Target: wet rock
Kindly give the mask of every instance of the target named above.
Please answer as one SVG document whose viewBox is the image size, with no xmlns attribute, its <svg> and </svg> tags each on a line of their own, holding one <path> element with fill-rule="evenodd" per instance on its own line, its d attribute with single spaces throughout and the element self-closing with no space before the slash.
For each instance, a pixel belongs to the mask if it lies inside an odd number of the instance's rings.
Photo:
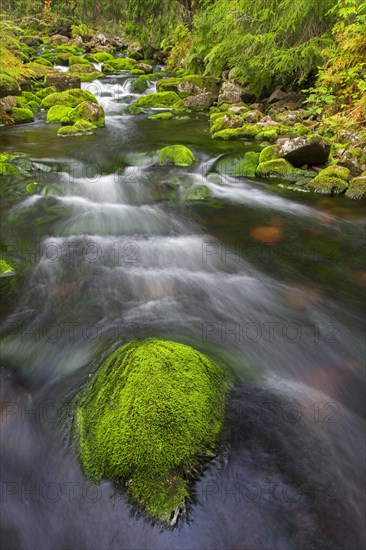
<svg viewBox="0 0 366 550">
<path fill-rule="evenodd" d="M 138 70 L 142 70 L 145 74 L 150 74 L 152 71 L 152 66 L 146 63 L 138 63 L 136 66 L 136 67 Z"/>
<path fill-rule="evenodd" d="M 45 82 L 47 86 L 54 86 L 58 92 L 63 91 L 70 89 L 81 88 L 81 81 L 80 77 L 76 76 L 69 75 L 64 73 L 58 73 L 46 75 Z"/>
<path fill-rule="evenodd" d="M 279 152 L 278 156 L 285 159 L 293 165 L 293 166 L 300 167 L 307 163 L 314 166 L 327 164 L 329 158 L 331 147 L 321 136 L 311 137 L 300 137 L 292 139 L 281 140 L 279 144 Z"/>
<path fill-rule="evenodd" d="M 190 76 L 183 77 L 178 84 L 178 92 L 187 94 L 190 96 L 209 92 L 215 96 L 215 99 L 218 95 L 219 89 L 218 82 L 215 78 L 209 77 L 203 77 L 199 75 L 188 75 Z"/>
</svg>

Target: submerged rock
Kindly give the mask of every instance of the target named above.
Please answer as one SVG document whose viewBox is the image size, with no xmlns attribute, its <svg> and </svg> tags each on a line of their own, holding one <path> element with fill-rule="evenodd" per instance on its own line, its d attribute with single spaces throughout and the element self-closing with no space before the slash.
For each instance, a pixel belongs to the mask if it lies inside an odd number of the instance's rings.
<svg viewBox="0 0 366 550">
<path fill-rule="evenodd" d="M 222 368 L 194 349 L 179 343 L 151 339 L 130 343 L 117 349 L 103 364 L 81 393 L 77 403 L 73 424 L 73 430 L 81 465 L 87 477 L 94 481 L 110 480 L 119 485 L 124 484 L 131 498 L 149 517 L 162 523 L 175 523 L 180 512 L 184 512 L 189 493 L 189 484 L 204 462 L 214 451 L 224 418 L 227 384 Z"/>
</svg>

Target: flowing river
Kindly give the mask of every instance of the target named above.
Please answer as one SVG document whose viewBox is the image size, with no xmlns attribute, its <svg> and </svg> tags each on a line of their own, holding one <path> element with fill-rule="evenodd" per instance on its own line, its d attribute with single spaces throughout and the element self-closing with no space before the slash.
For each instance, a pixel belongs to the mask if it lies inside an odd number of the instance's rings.
<svg viewBox="0 0 366 550">
<path fill-rule="evenodd" d="M 127 107 L 138 97 L 130 92 L 131 79 L 124 75 L 82 85 L 97 96 L 106 113 L 106 128 L 91 136 L 60 138 L 42 115 L 32 124 L 0 129 L 4 152 L 22 151 L 30 156 L 36 168 L 34 179 L 39 182 L 39 194 L 5 197 L 2 218 L 3 239 L 27 265 L 26 273 L 16 279 L 17 288 L 5 296 L 2 317 L 2 427 L 1 441 L 3 532 L 1 547 L 7 550 L 196 550 L 225 550 L 362 549 L 365 535 L 363 486 L 365 458 L 364 291 L 366 285 L 364 215 L 363 206 L 343 198 L 297 194 L 273 184 L 232 177 L 230 159 L 256 147 L 251 143 L 211 141 L 207 118 L 192 117 L 180 120 L 153 120 L 128 114 Z M 85 481 L 68 438 L 69 418 L 61 413 L 100 360 L 113 347 L 135 338 L 152 337 L 179 341 L 195 347 L 229 368 L 236 379 L 227 422 L 219 455 L 195 484 L 188 519 L 173 529 L 162 529 L 139 516 L 108 481 L 97 487 Z M 194 151 L 200 160 L 190 169 L 155 164 L 159 148 L 182 143 Z M 186 191 L 199 190 L 205 184 L 211 196 L 202 201 L 186 201 Z"/>
</svg>

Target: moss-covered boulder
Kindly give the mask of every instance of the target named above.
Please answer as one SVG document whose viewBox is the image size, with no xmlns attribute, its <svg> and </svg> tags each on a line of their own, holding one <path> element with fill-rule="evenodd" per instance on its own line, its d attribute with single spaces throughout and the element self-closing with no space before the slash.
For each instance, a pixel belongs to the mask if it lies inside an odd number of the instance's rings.
<svg viewBox="0 0 366 550">
<path fill-rule="evenodd" d="M 154 108 L 172 107 L 175 104 L 179 103 L 180 99 L 178 95 L 174 92 L 158 92 L 158 93 L 142 96 L 136 101 L 135 105 L 139 107 Z"/>
<path fill-rule="evenodd" d="M 366 198 L 366 176 L 358 176 L 360 177 L 353 178 L 346 192 L 346 196 L 351 199 L 361 199 Z"/>
<path fill-rule="evenodd" d="M 347 182 L 349 181 L 351 176 L 350 171 L 347 167 L 345 167 L 337 165 L 333 165 L 323 169 L 320 173 L 319 171 L 319 176 L 324 177 L 332 177 L 339 178 Z"/>
<path fill-rule="evenodd" d="M 128 110 L 129 114 L 134 115 L 144 114 L 144 110 L 140 107 L 139 107 L 134 104 L 133 104 L 129 106 Z"/>
<path fill-rule="evenodd" d="M 107 52 L 97 52 L 93 54 L 88 54 L 84 57 L 92 62 L 99 63 L 107 62 L 116 58 L 111 54 Z"/>
<path fill-rule="evenodd" d="M 278 156 L 285 159 L 293 165 L 293 166 L 300 167 L 304 165 L 312 165 L 314 166 L 326 164 L 330 154 L 331 146 L 325 139 L 320 136 L 311 136 L 309 137 L 299 137 L 285 140 L 280 144 Z"/>
<path fill-rule="evenodd" d="M 317 193 L 324 194 L 338 194 L 343 193 L 347 190 L 348 186 L 347 182 L 343 179 L 337 177 L 326 175 L 320 173 L 306 186 L 311 190 Z"/>
<path fill-rule="evenodd" d="M 34 115 L 31 109 L 27 108 L 20 108 L 14 107 L 11 112 L 13 117 L 16 124 L 20 124 L 32 122 L 34 121 Z"/>
<path fill-rule="evenodd" d="M 81 103 L 88 101 L 89 102 L 97 103 L 97 100 L 93 94 L 86 90 L 82 90 L 77 88 L 62 92 L 58 92 L 47 95 L 42 101 L 42 106 L 48 109 L 55 105 L 63 105 L 69 107 L 75 107 Z"/>
<path fill-rule="evenodd" d="M 278 148 L 275 144 L 270 146 L 266 147 L 261 151 L 259 159 L 259 163 L 262 163 L 267 161 L 274 160 L 278 158 Z"/>
<path fill-rule="evenodd" d="M 87 120 L 81 119 L 76 121 L 73 125 L 67 125 L 62 127 L 58 130 L 57 135 L 65 137 L 68 136 L 73 136 L 90 135 L 94 133 L 97 127 L 92 123 Z"/>
<path fill-rule="evenodd" d="M 160 150 L 159 155 L 159 164 L 173 164 L 177 166 L 188 167 L 198 160 L 196 156 L 190 149 L 185 146 L 181 145 L 172 145 L 164 148 Z"/>
<path fill-rule="evenodd" d="M 46 120 L 49 123 L 60 123 L 67 124 L 71 123 L 72 119 L 73 108 L 63 105 L 54 105 L 48 110 Z"/>
<path fill-rule="evenodd" d="M 273 142 L 277 140 L 278 136 L 277 130 L 273 128 L 272 129 L 268 129 L 260 131 L 254 138 L 258 141 L 266 141 Z"/>
<path fill-rule="evenodd" d="M 184 511 L 189 494 L 189 484 L 204 461 L 214 453 L 224 418 L 227 389 L 227 383 L 222 369 L 208 358 L 191 348 L 178 343 L 151 339 L 130 343 L 116 350 L 103 364 L 81 393 L 77 403 L 73 424 L 73 431 L 81 465 L 87 477 L 94 481 L 111 480 L 119 486 L 123 483 L 133 501 L 151 518 L 163 523 L 176 521 L 180 511 Z"/>
<path fill-rule="evenodd" d="M 203 93 L 187 97 L 186 99 L 182 100 L 180 105 L 185 109 L 196 110 L 200 110 L 207 109 L 213 105 L 215 98 L 213 94 L 209 92 Z"/>
<path fill-rule="evenodd" d="M 256 175 L 260 177 L 266 177 L 287 178 L 295 175 L 296 173 L 295 168 L 288 162 L 284 159 L 277 159 L 275 160 L 270 160 L 259 164 L 256 171 Z"/>
<path fill-rule="evenodd" d="M 75 122 L 80 119 L 88 121 L 95 125 L 96 127 L 100 127 L 105 126 L 105 116 L 104 109 L 99 105 L 93 102 L 88 101 L 80 104 L 74 109 L 71 115 L 72 119 Z"/>
<path fill-rule="evenodd" d="M 256 176 L 256 171 L 258 167 L 259 163 L 260 154 L 255 152 L 247 152 L 242 160 L 238 164 L 235 169 L 234 174 L 235 176 L 253 178 Z"/>
<path fill-rule="evenodd" d="M 92 66 L 89 60 L 84 57 L 77 56 L 71 55 L 69 58 L 69 65 L 70 67 L 74 65 L 85 65 L 89 67 L 93 67 Z"/>
<path fill-rule="evenodd" d="M 211 196 L 210 190 L 207 186 L 203 185 L 192 185 L 188 187 L 183 189 L 181 196 L 184 202 L 193 202 L 202 201 Z"/>
<path fill-rule="evenodd" d="M 131 70 L 136 66 L 137 62 L 135 59 L 129 58 L 119 58 L 115 59 L 111 59 L 107 61 L 108 66 L 112 68 L 115 71 L 122 70 L 126 70 L 130 71 Z M 104 64 L 101 69 L 104 70 Z"/>
<path fill-rule="evenodd" d="M 171 77 L 173 78 L 164 78 L 158 81 L 156 87 L 157 85 L 157 92 L 161 92 L 172 91 L 178 93 L 178 86 L 181 81 L 181 78 Z"/>
<path fill-rule="evenodd" d="M 143 76 L 140 76 L 140 77 L 134 80 L 131 84 L 131 88 L 133 92 L 141 94 L 145 92 L 146 91 L 148 87 L 148 83 L 147 79 Z"/>
<path fill-rule="evenodd" d="M 169 120 L 173 118 L 173 115 L 171 111 L 164 111 L 166 112 L 157 113 L 149 116 L 148 119 L 153 120 Z"/>
<path fill-rule="evenodd" d="M 80 78 L 81 82 L 91 82 L 96 79 L 104 77 L 104 74 L 99 71 L 92 66 L 93 65 L 89 66 L 85 64 L 76 64 L 71 66 L 68 72 L 68 76 L 75 76 Z"/>
<path fill-rule="evenodd" d="M 57 91 L 56 87 L 52 86 L 47 86 L 47 87 L 37 91 L 36 94 L 36 95 L 41 101 L 46 97 L 51 94 L 57 92 Z"/>
<path fill-rule="evenodd" d="M 183 77 L 178 84 L 178 92 L 186 94 L 190 96 L 205 93 L 210 93 L 217 99 L 219 91 L 219 87 L 220 81 L 213 77 L 198 75 L 189 75 Z"/>
<path fill-rule="evenodd" d="M 230 140 L 237 139 L 254 139 L 260 131 L 259 127 L 255 124 L 246 124 L 238 128 L 230 128 L 218 131 L 213 134 L 213 138 L 216 139 Z"/>
<path fill-rule="evenodd" d="M 12 96 L 20 94 L 20 88 L 18 82 L 12 77 L 2 74 L 0 74 L 0 98 L 7 96 Z"/>
</svg>

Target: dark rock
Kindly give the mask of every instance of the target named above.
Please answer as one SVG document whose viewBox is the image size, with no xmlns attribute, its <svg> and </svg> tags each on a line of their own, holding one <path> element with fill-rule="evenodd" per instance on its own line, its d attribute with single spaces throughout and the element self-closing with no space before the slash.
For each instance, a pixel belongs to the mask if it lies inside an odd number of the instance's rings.
<svg viewBox="0 0 366 550">
<path fill-rule="evenodd" d="M 318 136 L 313 138 L 301 137 L 292 139 L 282 140 L 279 144 L 279 152 L 278 156 L 285 159 L 296 167 L 300 167 L 305 164 L 316 166 L 323 165 L 327 163 L 330 154 L 331 146 L 322 137 Z"/>
<path fill-rule="evenodd" d="M 31 37 L 26 37 L 22 38 L 21 42 L 27 46 L 32 47 L 36 47 L 42 44 L 42 39 L 38 36 L 29 36 Z"/>
<path fill-rule="evenodd" d="M 68 89 L 79 88 L 81 87 L 81 79 L 77 76 L 71 76 L 67 74 L 63 73 L 57 73 L 53 74 L 48 74 L 45 78 L 45 82 L 47 86 L 54 86 L 57 91 L 64 91 Z"/>
<path fill-rule="evenodd" d="M 231 81 L 226 81 L 221 86 L 218 99 L 219 103 L 228 103 L 233 104 L 243 102 L 248 103 L 252 103 L 256 99 L 254 95 L 249 93 L 247 89 L 236 83 Z"/>
</svg>

